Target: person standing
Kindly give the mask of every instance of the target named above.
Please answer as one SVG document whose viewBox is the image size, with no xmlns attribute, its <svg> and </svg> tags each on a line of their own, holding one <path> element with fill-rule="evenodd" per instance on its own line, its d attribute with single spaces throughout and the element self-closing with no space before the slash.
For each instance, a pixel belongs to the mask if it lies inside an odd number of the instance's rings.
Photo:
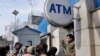
<svg viewBox="0 0 100 56">
<path fill-rule="evenodd" d="M 0 36 L 0 56 L 7 56 L 10 49 L 8 42 L 7 40 L 6 42 L 6 40 L 1 37 L 3 36 Z"/>
<path fill-rule="evenodd" d="M 31 46 L 27 48 L 26 49 L 24 55 L 21 56 L 34 56 L 34 48 L 35 47 Z"/>
<path fill-rule="evenodd" d="M 75 40 L 73 35 L 72 34 L 68 34 L 65 39 L 65 41 L 62 41 L 62 45 L 64 49 L 64 52 L 66 56 L 75 56 L 75 44 L 74 40 Z"/>
<path fill-rule="evenodd" d="M 40 56 L 42 54 L 47 54 L 47 44 L 43 43 L 39 43 L 41 44 L 37 45 L 36 50 L 37 53 L 36 56 Z"/>
<path fill-rule="evenodd" d="M 55 55 L 57 51 L 57 48 L 55 47 L 51 47 L 47 54 L 49 55 L 47 56 L 57 56 Z"/>
<path fill-rule="evenodd" d="M 14 47 L 14 49 L 12 53 L 12 56 L 22 56 L 21 52 L 23 51 L 21 50 L 22 44 L 18 42 L 17 42 Z"/>
</svg>

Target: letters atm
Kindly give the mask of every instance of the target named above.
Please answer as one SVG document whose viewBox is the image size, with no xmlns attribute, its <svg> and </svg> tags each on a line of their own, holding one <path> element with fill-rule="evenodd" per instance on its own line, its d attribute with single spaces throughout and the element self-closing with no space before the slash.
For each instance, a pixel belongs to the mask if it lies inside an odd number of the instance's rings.
<svg viewBox="0 0 100 56">
<path fill-rule="evenodd" d="M 60 4 L 56 4 L 52 3 L 50 7 L 50 8 L 49 12 L 52 13 L 52 12 L 54 13 L 58 13 L 61 14 L 59 13 L 67 14 L 71 15 L 71 6 L 66 7 L 65 5 Z"/>
</svg>

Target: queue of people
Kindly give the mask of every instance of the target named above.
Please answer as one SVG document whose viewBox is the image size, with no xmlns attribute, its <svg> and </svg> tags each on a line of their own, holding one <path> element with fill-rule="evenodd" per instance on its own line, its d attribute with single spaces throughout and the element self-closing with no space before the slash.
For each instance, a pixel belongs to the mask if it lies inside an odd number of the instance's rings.
<svg viewBox="0 0 100 56">
<path fill-rule="evenodd" d="M 51 47 L 49 51 L 47 51 L 47 47 L 48 47 L 45 43 L 41 43 L 35 47 L 31 46 L 26 47 L 28 46 L 26 46 L 24 49 L 22 46 L 19 42 L 15 44 L 15 49 L 12 54 L 12 56 L 55 56 L 55 54 L 57 50 L 57 48 L 55 47 Z"/>
<path fill-rule="evenodd" d="M 10 49 L 9 45 L 7 45 L 3 47 L 0 46 L 0 56 L 57 56 L 55 55 L 57 51 L 57 48 L 55 47 L 51 47 L 49 51 L 47 51 L 48 46 L 46 45 L 48 44 L 42 43 L 41 43 L 35 47 L 34 47 L 31 45 L 30 45 L 23 47 L 23 45 L 21 43 L 17 42 L 14 47 L 14 51 L 13 49 L 12 52 L 9 52 Z M 74 36 L 72 34 L 68 34 L 65 39 L 65 41 L 64 39 L 61 43 L 61 47 L 62 46 L 64 50 L 64 54 L 66 54 L 63 56 L 75 56 L 75 49 Z M 11 55 L 6 55 L 7 53 Z"/>
</svg>

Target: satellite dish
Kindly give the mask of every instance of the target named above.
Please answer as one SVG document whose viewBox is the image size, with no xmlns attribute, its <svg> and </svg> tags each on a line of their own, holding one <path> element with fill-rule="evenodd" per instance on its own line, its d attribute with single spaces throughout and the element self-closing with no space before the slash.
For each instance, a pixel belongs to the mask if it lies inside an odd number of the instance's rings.
<svg viewBox="0 0 100 56">
<path fill-rule="evenodd" d="M 64 0 L 47 0 L 45 4 L 45 5 L 44 9 L 45 7 L 44 12 L 46 18 L 50 24 L 57 27 L 58 25 L 58 27 L 62 27 L 66 26 L 72 22 L 73 18 L 73 10 L 72 6 L 68 1 Z"/>
</svg>

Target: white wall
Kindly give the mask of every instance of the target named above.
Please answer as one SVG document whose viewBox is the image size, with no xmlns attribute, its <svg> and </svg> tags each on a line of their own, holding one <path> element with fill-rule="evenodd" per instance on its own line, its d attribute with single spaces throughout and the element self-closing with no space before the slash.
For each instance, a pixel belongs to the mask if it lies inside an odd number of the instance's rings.
<svg viewBox="0 0 100 56">
<path fill-rule="evenodd" d="M 59 28 L 58 28 L 52 32 L 53 37 L 52 42 L 53 47 L 56 47 L 57 49 L 57 53 L 56 54 L 60 53 L 59 52 L 60 45 L 59 36 Z"/>
<path fill-rule="evenodd" d="M 57 48 L 57 52 L 56 55 L 60 56 L 64 56 L 63 49 L 61 45 L 61 41 L 65 39 L 66 35 L 70 33 L 73 33 L 73 29 L 70 30 L 62 28 L 59 28 L 49 25 L 48 29 L 49 31 L 49 33 L 50 31 L 53 37 L 52 39 L 52 43 L 53 47 L 56 47 Z M 47 44 L 49 44 L 49 39 L 47 39 Z"/>
</svg>

